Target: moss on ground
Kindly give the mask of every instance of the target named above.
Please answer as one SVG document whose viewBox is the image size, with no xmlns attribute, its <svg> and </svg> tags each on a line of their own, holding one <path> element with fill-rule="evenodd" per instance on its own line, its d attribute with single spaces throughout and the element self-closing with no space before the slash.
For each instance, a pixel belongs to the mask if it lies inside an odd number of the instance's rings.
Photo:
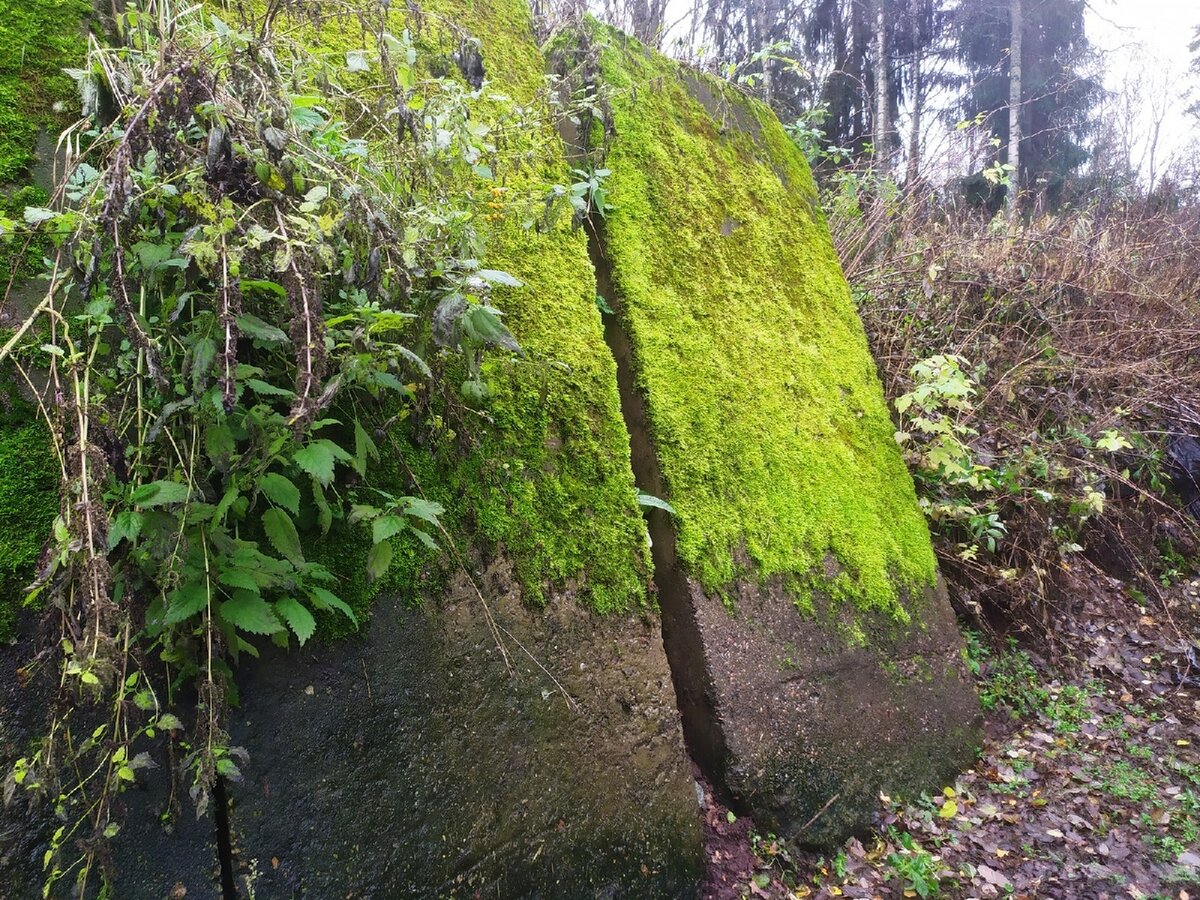
<svg viewBox="0 0 1200 900">
<path fill-rule="evenodd" d="M 569 183 L 560 139 L 548 114 L 544 59 L 534 41 L 530 10 L 525 0 L 432 0 L 423 4 L 419 23 L 407 17 L 401 4 L 392 4 L 393 32 L 409 28 L 427 58 L 449 61 L 465 36 L 478 39 L 490 94 L 504 94 L 508 100 L 481 99 L 475 114 L 494 123 L 522 107 L 533 107 L 539 127 L 506 129 L 499 151 L 506 161 L 495 182 L 482 180 L 461 187 L 477 199 L 487 244 L 484 266 L 514 274 L 525 286 L 496 290 L 496 301 L 525 354 L 519 360 L 493 359 L 484 365 L 489 394 L 479 416 L 457 425 L 470 436 L 442 434 L 415 442 L 401 428 L 392 436 L 395 466 L 374 477 L 391 493 L 409 493 L 415 474 L 425 494 L 448 508 L 444 521 L 462 549 L 475 540 L 508 553 L 528 602 L 541 603 L 554 591 L 567 590 L 600 614 L 639 608 L 647 602 L 650 564 L 631 470 L 628 438 L 620 413 L 615 364 L 604 341 L 585 233 L 571 226 L 569 214 L 549 223 L 541 216 L 552 185 Z M 362 612 L 380 589 L 417 597 L 437 582 L 436 565 L 417 548 L 396 563 L 384 585 L 368 585 L 358 573 L 369 546 L 366 533 L 334 535 L 339 551 L 329 564 L 342 576 L 345 599 Z M 333 58 L 364 45 L 358 18 L 348 15 L 326 20 L 312 38 L 313 50 L 328 49 Z"/>
<path fill-rule="evenodd" d="M 824 221 L 808 166 L 770 110 L 721 82 L 689 71 L 614 31 L 595 25 L 592 40 L 601 44 L 600 77 L 612 91 L 612 131 L 607 157 L 610 211 L 606 223 L 607 250 L 622 303 L 619 313 L 634 345 L 639 389 L 645 392 L 660 463 L 677 516 L 679 554 L 690 571 L 708 589 L 719 590 L 743 574 L 734 560 L 743 547 L 759 577 L 781 576 L 795 588 L 801 608 L 812 608 L 810 589 L 819 588 L 833 599 L 908 620 L 902 593 L 922 590 L 937 577 L 930 537 L 893 434 L 879 379 Z M 824 571 L 831 554 L 841 569 L 831 580 Z"/>
</svg>

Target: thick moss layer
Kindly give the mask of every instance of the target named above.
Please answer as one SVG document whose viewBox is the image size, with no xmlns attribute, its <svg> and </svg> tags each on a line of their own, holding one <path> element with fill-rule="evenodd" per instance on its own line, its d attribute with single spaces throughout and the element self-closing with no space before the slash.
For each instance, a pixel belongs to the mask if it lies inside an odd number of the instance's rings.
<svg viewBox="0 0 1200 900">
<path fill-rule="evenodd" d="M 660 463 L 677 516 L 679 554 L 690 572 L 709 590 L 721 590 L 743 575 L 734 561 L 743 547 L 758 577 L 782 576 L 792 584 L 801 606 L 810 607 L 810 589 L 906 620 L 904 591 L 919 593 L 935 581 L 935 564 L 929 534 L 894 438 L 880 382 L 822 217 L 808 166 L 770 110 L 721 82 L 689 71 L 616 32 L 595 26 L 592 40 L 601 44 L 600 78 L 612 91 L 612 131 L 605 167 L 611 170 L 606 240 L 621 303 L 619 314 L 634 343 L 639 385 L 645 393 Z M 830 577 L 830 556 L 839 572 Z"/>
<path fill-rule="evenodd" d="M 47 430 L 41 423 L 13 424 L 0 420 L 0 643 L 11 638 L 22 595 L 22 588 L 32 580 L 39 554 L 58 510 L 58 493 L 59 475 L 55 465 Z"/>
<path fill-rule="evenodd" d="M 74 112 L 74 82 L 61 70 L 79 63 L 85 45 L 82 39 L 84 18 L 91 12 L 88 0 L 8 0 L 0 3 L 0 184 L 18 181 L 34 161 L 37 137 L 43 129 L 57 130 L 67 113 Z"/>
<path fill-rule="evenodd" d="M 0 185 L 10 185 L 0 193 L 0 213 L 19 221 L 26 205 L 43 205 L 48 197 L 42 188 L 27 183 L 37 158 L 38 138 L 44 132 L 54 132 L 77 111 L 77 97 L 73 82 L 62 68 L 79 64 L 84 54 L 84 21 L 92 9 L 86 0 L 15 0 L 0 3 Z M 58 508 L 58 476 L 47 432 L 30 406 L 18 400 L 10 371 L 3 374 L 0 404 L 0 642 L 11 637 L 24 586 L 32 580 L 37 559 Z M 17 243 L 0 245 L 0 292 L 5 290 L 15 269 L 18 277 L 33 275 L 39 268 L 44 246 L 38 241 L 27 249 Z"/>
<path fill-rule="evenodd" d="M 485 367 L 490 393 L 481 410 L 492 423 L 471 419 L 468 452 L 457 435 L 413 444 L 407 434 L 395 434 L 394 448 L 405 464 L 383 475 L 391 491 L 410 491 L 409 472 L 416 474 L 424 492 L 448 508 L 447 525 L 464 546 L 476 538 L 509 554 L 528 601 L 541 603 L 551 591 L 570 590 L 598 613 L 626 610 L 646 604 L 650 565 L 630 466 L 628 438 L 621 417 L 614 362 L 605 344 L 585 235 L 564 216 L 548 225 L 535 214 L 554 185 L 570 183 L 560 140 L 548 113 L 544 60 L 534 41 L 530 10 L 525 0 L 432 0 L 423 4 L 420 20 L 409 18 L 401 4 L 392 4 L 393 32 L 408 28 L 427 55 L 449 61 L 466 36 L 478 40 L 488 86 L 475 114 L 491 122 L 524 105 L 536 108 L 544 127 L 506 132 L 500 151 L 508 163 L 495 182 L 482 180 L 463 187 L 477 202 L 488 238 L 485 266 L 510 272 L 525 286 L 498 289 L 496 300 L 525 354 L 520 360 L 494 360 Z M 364 44 L 356 16 L 326 20 L 311 39 L 315 51 L 328 49 L 334 57 Z M 429 586 L 430 561 L 415 551 L 408 566 L 393 567 L 393 580 L 383 587 L 415 596 Z M 365 557 L 366 539 L 342 535 L 339 571 L 349 578 Z M 358 580 L 349 585 L 352 604 L 364 607 L 375 588 Z"/>
</svg>

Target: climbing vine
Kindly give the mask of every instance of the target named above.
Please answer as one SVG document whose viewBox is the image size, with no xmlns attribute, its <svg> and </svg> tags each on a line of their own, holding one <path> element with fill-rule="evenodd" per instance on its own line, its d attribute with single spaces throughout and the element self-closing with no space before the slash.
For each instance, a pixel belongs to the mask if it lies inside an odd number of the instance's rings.
<svg viewBox="0 0 1200 900">
<path fill-rule="evenodd" d="M 484 88 L 468 37 L 450 60 L 428 60 L 412 34 L 390 32 L 384 11 L 355 17 L 367 50 L 314 54 L 269 14 L 239 28 L 195 7 L 176 14 L 159 1 L 119 17 L 120 46 L 93 49 L 85 69 L 76 72 L 88 118 L 64 135 L 69 173 L 49 206 L 26 208 L 21 222 L 0 220 L 5 236 L 35 233 L 54 245 L 44 299 L 1 351 L 34 386 L 54 435 L 64 500 L 29 598 L 48 602 L 61 625 L 61 699 L 45 741 L 10 772 L 6 787 L 44 791 L 61 823 L 45 856 L 46 891 L 73 877 L 82 896 L 119 824 L 114 798 L 154 762 L 139 742 L 168 732 L 183 752 L 190 794 L 203 814 L 218 778 L 239 779 L 244 752 L 231 745 L 222 718 L 233 688 L 231 663 L 265 637 L 282 646 L 312 639 L 320 614 L 356 619 L 330 570 L 306 556 L 304 535 L 322 535 L 339 523 L 370 522 L 369 578 L 383 577 L 401 535 L 435 546 L 443 508 L 419 496 L 397 496 L 370 483 L 381 435 L 436 404 L 441 422 L 487 397 L 480 366 L 486 351 L 521 353 L 490 298 L 494 285 L 521 286 L 507 273 L 482 267 L 484 240 L 475 222 L 490 215 L 507 160 L 496 132 L 470 115 Z M 187 726 L 178 697 L 195 692 L 196 722 Z M 504 128 L 543 127 L 516 107 Z M 555 196 L 531 199 L 548 217 Z"/>
</svg>

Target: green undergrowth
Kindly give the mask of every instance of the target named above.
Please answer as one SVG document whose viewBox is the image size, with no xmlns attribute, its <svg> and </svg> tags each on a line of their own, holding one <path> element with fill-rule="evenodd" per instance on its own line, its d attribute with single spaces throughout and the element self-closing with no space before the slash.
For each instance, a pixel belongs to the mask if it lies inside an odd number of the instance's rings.
<svg viewBox="0 0 1200 900">
<path fill-rule="evenodd" d="M 513 274 L 523 285 L 496 289 L 496 300 L 522 349 L 520 357 L 485 361 L 486 397 L 467 415 L 433 403 L 441 428 L 429 429 L 427 420 L 392 427 L 393 464 L 376 480 L 388 491 L 416 476 L 421 492 L 447 509 L 443 521 L 462 558 L 470 559 L 472 543 L 508 554 L 528 602 L 543 603 L 553 592 L 568 591 L 602 614 L 639 608 L 646 604 L 649 564 L 617 392 L 615 364 L 605 344 L 585 235 L 564 216 L 546 216 L 548 194 L 570 176 L 547 108 L 544 59 L 535 44 L 528 5 L 522 0 L 482 3 L 438 0 L 423 4 L 419 23 L 393 7 L 391 26 L 396 34 L 408 28 L 424 59 L 441 60 L 451 74 L 465 48 L 479 51 L 488 85 L 475 115 L 494 128 L 499 151 L 508 161 L 503 174 L 462 185 L 475 202 L 487 241 L 483 265 Z M 385 582 L 372 584 L 359 574 L 371 544 L 366 530 L 336 529 L 321 554 L 342 577 L 342 596 L 361 614 L 380 591 L 412 599 L 435 595 L 453 561 L 448 551 L 434 558 L 420 546 L 397 558 Z M 362 47 L 362 33 L 353 17 L 324 20 L 313 50 L 328 50 L 333 58 Z M 508 127 L 519 117 L 541 119 L 539 129 Z"/>
<path fill-rule="evenodd" d="M 634 342 L 639 388 L 646 394 L 659 460 L 677 516 L 679 554 L 706 589 L 719 590 L 741 575 L 736 553 L 743 547 L 759 577 L 783 576 L 805 611 L 814 608 L 811 590 L 821 590 L 834 602 L 909 619 L 902 596 L 933 584 L 936 569 L 929 534 L 897 446 L 873 360 L 823 220 L 808 165 L 769 109 L 717 80 L 693 73 L 613 31 L 595 25 L 592 40 L 601 43 L 600 78 L 612 91 L 612 124 L 606 160 L 609 211 L 605 223 L 607 249 L 621 297 L 620 315 Z M 830 579 L 824 574 L 831 555 L 840 571 Z"/>
</svg>

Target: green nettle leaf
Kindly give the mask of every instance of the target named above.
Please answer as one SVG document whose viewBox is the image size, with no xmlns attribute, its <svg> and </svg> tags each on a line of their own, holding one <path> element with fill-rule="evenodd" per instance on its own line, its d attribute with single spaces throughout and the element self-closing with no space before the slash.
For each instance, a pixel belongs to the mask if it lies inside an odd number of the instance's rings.
<svg viewBox="0 0 1200 900">
<path fill-rule="evenodd" d="M 316 479 L 311 479 L 313 502 L 317 509 L 317 516 L 318 524 L 323 535 L 327 534 L 332 526 L 333 516 L 333 511 L 325 496 L 324 489 Z"/>
<path fill-rule="evenodd" d="M 435 540 L 426 532 L 420 529 L 414 528 L 410 532 L 414 535 L 427 547 L 431 550 L 437 550 L 438 546 Z"/>
<path fill-rule="evenodd" d="M 213 518 L 216 523 L 221 523 L 233 505 L 240 497 L 236 484 L 231 484 L 227 489 L 221 500 L 215 509 Z"/>
<path fill-rule="evenodd" d="M 368 555 L 367 564 L 367 573 L 370 580 L 376 580 L 382 577 L 390 567 L 393 557 L 393 549 L 390 543 L 384 542 L 375 544 Z"/>
<path fill-rule="evenodd" d="M 445 513 L 445 509 L 439 504 L 415 497 L 408 497 L 405 501 L 405 514 L 424 520 L 436 527 L 440 525 L 438 517 Z"/>
<path fill-rule="evenodd" d="M 244 314 L 238 317 L 238 325 L 242 333 L 265 344 L 285 344 L 289 342 L 288 336 L 280 329 L 251 314 Z"/>
<path fill-rule="evenodd" d="M 398 346 L 398 351 L 403 357 L 413 364 L 424 377 L 428 378 L 432 377 L 432 371 L 424 359 L 418 354 L 406 347 Z"/>
<path fill-rule="evenodd" d="M 208 592 L 204 581 L 193 581 L 182 585 L 171 593 L 165 619 L 166 625 L 173 625 L 182 622 L 203 610 L 208 604 Z"/>
<path fill-rule="evenodd" d="M 637 497 L 637 501 L 640 506 L 661 509 L 673 515 L 676 515 L 676 511 L 671 504 L 657 497 L 645 493 L 639 492 Z"/>
<path fill-rule="evenodd" d="M 496 270 L 483 269 L 475 273 L 482 279 L 490 283 L 513 287 L 519 287 L 523 286 L 523 282 L 509 274 L 505 272 Z"/>
<path fill-rule="evenodd" d="M 260 478 L 258 486 L 271 502 L 286 509 L 294 515 L 299 515 L 300 493 L 292 481 L 279 473 L 271 472 Z"/>
<path fill-rule="evenodd" d="M 218 582 L 231 588 L 247 590 L 256 593 L 260 593 L 260 586 L 254 575 L 244 569 L 225 568 L 218 575 Z"/>
<path fill-rule="evenodd" d="M 370 63 L 364 50 L 352 50 L 345 53 L 347 70 L 350 72 L 366 72 L 370 70 Z"/>
<path fill-rule="evenodd" d="M 198 392 L 204 380 L 208 375 L 216 356 L 217 350 L 215 341 L 210 338 L 203 338 L 194 345 L 192 353 L 191 366 L 191 376 L 194 391 Z"/>
<path fill-rule="evenodd" d="M 332 609 L 342 612 L 357 628 L 358 620 L 351 607 L 333 593 L 322 587 L 309 585 L 305 588 L 315 608 L 322 610 L 328 610 Z"/>
<path fill-rule="evenodd" d="M 237 591 L 232 598 L 223 602 L 219 610 L 221 618 L 226 622 L 236 628 L 251 634 L 268 635 L 273 634 L 283 629 L 270 604 L 258 595 L 244 591 Z"/>
<path fill-rule="evenodd" d="M 372 519 L 381 514 L 382 510 L 371 505 L 354 503 L 351 507 L 351 510 L 347 518 L 348 524 L 353 525 L 366 520 Z"/>
<path fill-rule="evenodd" d="M 117 514 L 110 526 L 108 534 L 108 547 L 110 551 L 118 546 L 121 541 L 127 539 L 132 542 L 140 533 L 143 523 L 143 518 L 141 514 L 132 510 L 125 510 Z"/>
<path fill-rule="evenodd" d="M 166 505 L 186 501 L 190 495 L 190 488 L 184 484 L 172 481 L 161 480 L 142 485 L 133 492 L 131 499 L 134 505 L 144 508 Z"/>
<path fill-rule="evenodd" d="M 365 475 L 368 458 L 379 460 L 378 450 L 372 439 L 360 422 L 356 418 L 355 423 L 355 451 L 354 468 L 361 475 Z"/>
<path fill-rule="evenodd" d="M 274 281 L 250 279 L 243 279 L 240 283 L 241 290 L 245 293 L 250 293 L 255 291 L 259 291 L 273 294 L 281 299 L 286 299 L 287 295 L 286 291 L 283 286 Z M 262 322 L 262 320 L 250 315 L 250 319 L 257 322 Z"/>
<path fill-rule="evenodd" d="M 274 605 L 275 611 L 295 634 L 301 647 L 312 636 L 316 628 L 316 623 L 311 613 L 300 602 L 293 598 L 286 598 L 278 601 Z"/>
<path fill-rule="evenodd" d="M 224 423 L 214 423 L 207 426 L 205 430 L 205 450 L 211 461 L 215 463 L 222 461 L 233 454 L 236 448 L 235 441 L 231 429 Z"/>
<path fill-rule="evenodd" d="M 353 458 L 336 444 L 326 438 L 312 442 L 293 455 L 293 460 L 297 466 L 315 479 L 323 486 L 328 486 L 333 480 L 336 461 L 350 462 Z"/>
<path fill-rule="evenodd" d="M 279 387 L 258 379 L 251 378 L 246 381 L 246 385 L 253 391 L 261 396 L 276 396 L 290 398 L 296 396 L 291 389 Z"/>
<path fill-rule="evenodd" d="M 34 225 L 56 218 L 58 213 L 50 209 L 34 207 L 25 207 L 23 216 L 24 220 L 27 224 Z"/>
<path fill-rule="evenodd" d="M 383 515 L 373 521 L 372 531 L 373 543 L 378 544 L 400 533 L 406 529 L 407 525 L 402 517 L 394 515 Z"/>
<path fill-rule="evenodd" d="M 299 564 L 303 563 L 303 556 L 299 536 L 293 521 L 284 510 L 273 507 L 264 513 L 262 519 L 264 530 L 271 543 L 279 553 L 294 563 Z"/>
<path fill-rule="evenodd" d="M 498 346 L 515 353 L 521 350 L 519 344 L 500 319 L 501 312 L 493 307 L 482 305 L 471 305 L 463 315 L 461 320 L 468 335 L 481 344 Z"/>
</svg>

